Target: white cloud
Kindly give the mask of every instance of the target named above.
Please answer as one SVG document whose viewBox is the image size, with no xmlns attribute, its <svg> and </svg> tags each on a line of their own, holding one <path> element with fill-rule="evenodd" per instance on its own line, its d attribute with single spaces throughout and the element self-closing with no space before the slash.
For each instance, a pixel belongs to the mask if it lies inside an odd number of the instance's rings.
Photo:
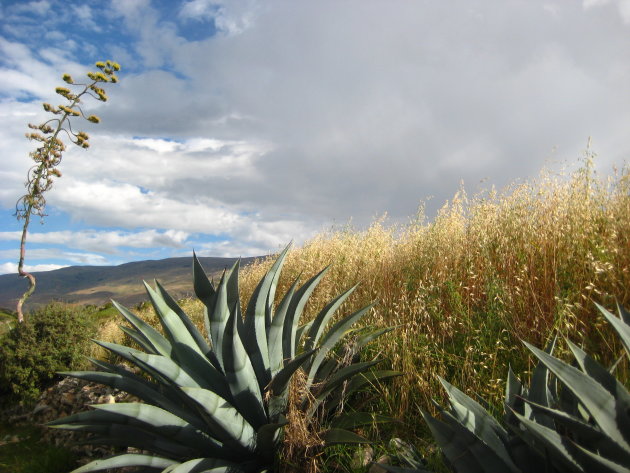
<svg viewBox="0 0 630 473">
<path fill-rule="evenodd" d="M 25 265 L 23 269 L 27 272 L 36 272 L 49 271 L 59 269 L 67 266 L 52 264 L 41 264 L 39 265 Z M 18 264 L 8 262 L 0 264 L 0 274 L 8 274 L 15 273 L 17 276 L 18 270 Z"/>
<path fill-rule="evenodd" d="M 138 232 L 104 231 L 86 230 L 82 231 L 62 231 L 40 232 L 29 232 L 27 239 L 28 243 L 36 243 L 65 245 L 66 247 L 108 254 L 115 254 L 120 247 L 142 248 L 164 247 L 183 248 L 189 234 L 183 231 L 171 230 L 160 232 L 156 230 L 150 230 Z M 20 241 L 21 232 L 15 231 L 13 232 L 0 232 L 0 241 Z"/>
</svg>

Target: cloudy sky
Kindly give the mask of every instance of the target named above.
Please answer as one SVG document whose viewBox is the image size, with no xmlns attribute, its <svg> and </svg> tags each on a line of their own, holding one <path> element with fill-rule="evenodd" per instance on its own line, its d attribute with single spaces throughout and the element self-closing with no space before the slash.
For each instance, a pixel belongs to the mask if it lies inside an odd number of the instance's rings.
<svg viewBox="0 0 630 473">
<path fill-rule="evenodd" d="M 77 264 L 119 264 L 128 261 L 190 255 L 193 248 L 205 256 L 248 256 L 268 253 L 291 241 L 302 242 L 321 230 L 351 222 L 360 228 L 386 212 L 394 222 L 412 217 L 426 198 L 430 214 L 452 196 L 463 180 L 469 192 L 491 184 L 500 187 L 516 179 L 535 176 L 546 163 L 575 162 L 592 135 L 599 168 L 605 171 L 630 159 L 630 0 L 455 0 L 441 1 L 381 0 L 292 1 L 260 0 L 44 0 L 36 2 L 1 0 L 0 13 L 0 273 L 16 271 L 21 225 L 13 216 L 16 200 L 23 194 L 32 143 L 24 138 L 27 123 L 47 120 L 41 102 L 63 103 L 53 91 L 66 71 L 77 80 L 99 60 L 113 59 L 121 63 L 120 84 L 107 86 L 108 102 L 85 101 L 85 109 L 102 117 L 99 126 L 75 120 L 74 128 L 91 134 L 90 150 L 68 147 L 60 168 L 63 175 L 47 195 L 47 219 L 31 222 L 26 263 L 36 271 Z"/>
</svg>

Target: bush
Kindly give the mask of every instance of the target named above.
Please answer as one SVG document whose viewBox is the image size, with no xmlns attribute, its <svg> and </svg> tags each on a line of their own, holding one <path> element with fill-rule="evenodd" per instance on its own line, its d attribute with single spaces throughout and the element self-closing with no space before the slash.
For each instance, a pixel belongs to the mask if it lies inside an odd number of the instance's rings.
<svg viewBox="0 0 630 473">
<path fill-rule="evenodd" d="M 96 309 L 72 306 L 60 303 L 52 303 L 30 314 L 26 323 L 18 324 L 2 337 L 0 344 L 0 395 L 13 402 L 17 401 L 21 404 L 29 404 L 35 401 L 42 390 L 52 383 L 56 376 L 57 371 L 82 368 L 85 363 L 85 356 L 90 351 L 89 340 L 96 332 L 95 316 Z"/>
</svg>

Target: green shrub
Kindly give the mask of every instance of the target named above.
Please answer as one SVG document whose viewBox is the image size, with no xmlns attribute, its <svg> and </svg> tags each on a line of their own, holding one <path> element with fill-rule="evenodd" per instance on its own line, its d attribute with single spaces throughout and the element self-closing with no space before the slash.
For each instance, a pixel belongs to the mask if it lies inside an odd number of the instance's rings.
<svg viewBox="0 0 630 473">
<path fill-rule="evenodd" d="M 0 342 L 0 395 L 11 401 L 17 401 L 21 404 L 29 404 L 36 400 L 41 390 L 51 383 L 56 376 L 57 371 L 80 368 L 84 365 L 85 356 L 90 351 L 89 340 L 97 332 L 93 317 L 97 309 L 72 306 L 60 303 L 52 303 L 30 314 L 28 322 L 18 324 L 6 333 Z"/>
</svg>

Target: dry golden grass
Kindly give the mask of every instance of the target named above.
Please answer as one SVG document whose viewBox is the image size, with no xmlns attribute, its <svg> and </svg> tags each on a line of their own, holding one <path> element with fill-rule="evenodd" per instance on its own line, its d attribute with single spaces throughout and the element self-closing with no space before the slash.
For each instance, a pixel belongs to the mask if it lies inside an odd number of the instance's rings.
<svg viewBox="0 0 630 473">
<path fill-rule="evenodd" d="M 608 180 L 597 177 L 588 156 L 583 167 L 570 175 L 555 175 L 544 171 L 538 179 L 514 185 L 500 192 L 492 190 L 470 197 L 462 190 L 440 210 L 435 220 L 428 222 L 422 212 L 406 226 L 391 226 L 381 219 L 362 232 L 348 227 L 324 233 L 288 253 L 276 297 L 283 295 L 295 278 L 300 277 L 303 282 L 328 265 L 332 265 L 305 311 L 304 320 L 309 320 L 330 300 L 356 283 L 361 284 L 344 305 L 343 315 L 376 301 L 377 305 L 362 323 L 380 327 L 399 326 L 396 330 L 374 342 L 370 350 L 389 360 L 390 366 L 405 373 L 383 388 L 386 394 L 379 397 L 373 409 L 391 413 L 404 421 L 405 434 L 421 436 L 425 430 L 417 407 L 430 408 L 430 399 L 443 396 L 437 374 L 466 391 L 477 393 L 499 406 L 509 363 L 516 373 L 526 377 L 532 363 L 519 340 L 526 340 L 540 347 L 554 332 L 583 344 L 589 353 L 596 353 L 607 363 L 619 353 L 619 347 L 594 307 L 593 300 L 613 309 L 615 300 L 626 307 L 630 306 L 630 170 L 625 168 Z M 241 272 L 241 300 L 246 302 L 271 263 L 271 258 L 250 265 Z M 199 327 L 203 327 L 201 303 L 187 301 L 183 303 Z M 140 315 L 155 322 L 150 310 L 143 310 Z"/>
<path fill-rule="evenodd" d="M 554 175 L 544 171 L 537 180 L 514 185 L 501 192 L 493 190 L 470 197 L 460 190 L 431 223 L 421 214 L 406 226 L 387 226 L 382 219 L 363 232 L 347 228 L 324 233 L 288 254 L 277 293 L 281 295 L 298 275 L 304 281 L 330 263 L 331 269 L 316 291 L 304 319 L 308 320 L 328 301 L 357 282 L 361 285 L 344 306 L 344 314 L 376 301 L 378 305 L 363 323 L 378 326 L 401 326 L 373 344 L 373 350 L 381 352 L 403 376 L 391 383 L 376 409 L 390 409 L 417 433 L 423 429 L 417 407 L 430 408 L 430 398 L 441 398 L 442 392 L 436 374 L 469 392 L 474 391 L 499 406 L 508 364 L 524 376 L 531 367 L 529 357 L 519 340 L 526 340 L 541 347 L 553 332 L 584 344 L 589 352 L 599 353 L 605 362 L 613 359 L 619 348 L 594 307 L 593 300 L 612 308 L 615 301 L 630 306 L 630 172 L 626 168 L 610 179 L 598 179 L 588 158 L 583 168 L 570 175 Z M 270 264 L 271 258 L 243 269 L 240 286 L 246 300 Z"/>
</svg>

